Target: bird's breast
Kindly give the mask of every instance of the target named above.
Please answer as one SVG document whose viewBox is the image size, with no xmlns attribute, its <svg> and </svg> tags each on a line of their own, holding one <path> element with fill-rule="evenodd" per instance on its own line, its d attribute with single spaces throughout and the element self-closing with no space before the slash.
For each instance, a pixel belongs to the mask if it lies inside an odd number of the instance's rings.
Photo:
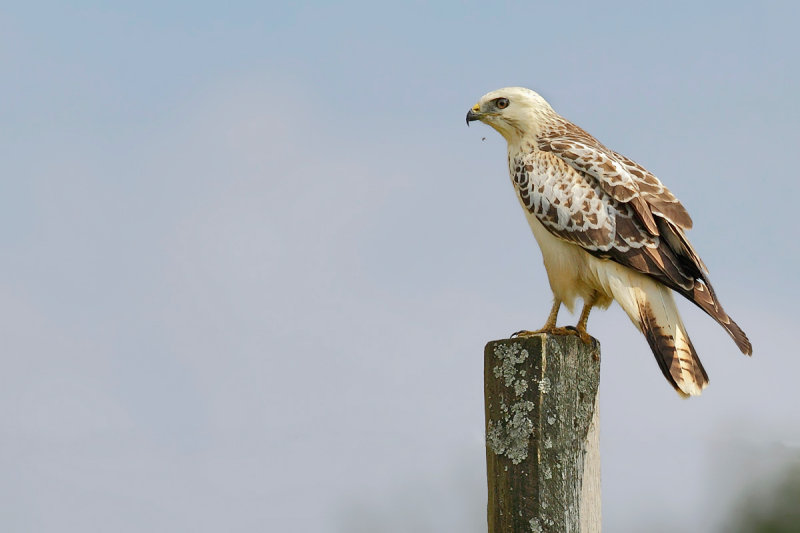
<svg viewBox="0 0 800 533">
<path fill-rule="evenodd" d="M 580 298 L 585 300 L 595 292 L 599 292 L 602 308 L 610 303 L 611 296 L 608 282 L 605 278 L 607 261 L 594 257 L 579 246 L 559 238 L 549 232 L 536 216 L 527 209 L 522 198 L 517 195 L 527 220 L 541 251 L 550 286 L 554 296 L 564 303 L 569 310 L 573 312 L 575 299 Z"/>
</svg>

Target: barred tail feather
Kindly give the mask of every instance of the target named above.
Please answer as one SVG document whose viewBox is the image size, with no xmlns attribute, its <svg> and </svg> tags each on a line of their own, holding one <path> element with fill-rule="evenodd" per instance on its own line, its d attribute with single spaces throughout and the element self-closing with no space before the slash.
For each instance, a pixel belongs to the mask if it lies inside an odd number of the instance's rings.
<svg viewBox="0 0 800 533">
<path fill-rule="evenodd" d="M 682 397 L 699 395 L 708 383 L 708 375 L 699 359 L 677 311 L 671 292 L 664 288 L 660 288 L 662 300 L 651 303 L 647 300 L 639 301 L 639 327 L 646 338 L 664 375 Z"/>
<path fill-rule="evenodd" d="M 611 285 L 614 296 L 637 327 L 644 335 L 665 377 L 682 397 L 698 396 L 708 384 L 708 376 L 699 359 L 679 315 L 671 290 L 650 279 L 638 279 L 636 283 L 621 283 Z"/>
</svg>

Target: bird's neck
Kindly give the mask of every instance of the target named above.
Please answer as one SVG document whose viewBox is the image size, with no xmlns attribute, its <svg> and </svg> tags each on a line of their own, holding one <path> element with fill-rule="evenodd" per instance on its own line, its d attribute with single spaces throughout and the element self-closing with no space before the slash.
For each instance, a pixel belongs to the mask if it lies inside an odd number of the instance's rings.
<svg viewBox="0 0 800 533">
<path fill-rule="evenodd" d="M 507 137 L 508 149 L 509 156 L 513 158 L 515 156 L 521 153 L 525 153 L 526 154 L 538 150 L 537 136 L 529 134 L 523 135 L 515 135 Z"/>
<path fill-rule="evenodd" d="M 552 118 L 548 113 L 538 109 L 531 109 L 528 116 L 521 120 L 509 121 L 506 128 L 505 126 L 502 132 L 499 128 L 495 128 L 501 133 L 508 143 L 509 151 L 517 153 L 522 152 L 528 153 L 534 150 L 538 149 L 538 140 L 546 129 Z"/>
</svg>

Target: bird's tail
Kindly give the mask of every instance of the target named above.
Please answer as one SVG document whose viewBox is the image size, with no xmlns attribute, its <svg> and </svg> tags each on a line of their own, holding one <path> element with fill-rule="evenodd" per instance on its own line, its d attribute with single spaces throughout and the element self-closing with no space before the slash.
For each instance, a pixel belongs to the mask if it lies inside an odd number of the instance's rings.
<svg viewBox="0 0 800 533">
<path fill-rule="evenodd" d="M 648 278 L 635 284 L 622 284 L 612 288 L 614 296 L 637 327 L 644 335 L 665 377 L 682 397 L 699 395 L 708 383 L 708 376 L 699 359 L 683 324 L 674 301 L 671 290 Z"/>
</svg>

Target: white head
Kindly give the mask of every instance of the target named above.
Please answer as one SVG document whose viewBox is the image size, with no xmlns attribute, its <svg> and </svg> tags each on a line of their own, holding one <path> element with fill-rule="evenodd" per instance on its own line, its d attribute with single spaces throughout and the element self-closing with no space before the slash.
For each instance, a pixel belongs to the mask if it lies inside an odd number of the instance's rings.
<svg viewBox="0 0 800 533">
<path fill-rule="evenodd" d="M 531 136 L 535 137 L 539 132 L 540 124 L 555 116 L 553 109 L 539 94 L 529 89 L 521 87 L 508 87 L 490 92 L 483 96 L 469 111 L 467 115 L 467 124 L 472 121 L 478 120 L 496 129 L 509 143 L 518 142 L 523 138 Z"/>
</svg>

